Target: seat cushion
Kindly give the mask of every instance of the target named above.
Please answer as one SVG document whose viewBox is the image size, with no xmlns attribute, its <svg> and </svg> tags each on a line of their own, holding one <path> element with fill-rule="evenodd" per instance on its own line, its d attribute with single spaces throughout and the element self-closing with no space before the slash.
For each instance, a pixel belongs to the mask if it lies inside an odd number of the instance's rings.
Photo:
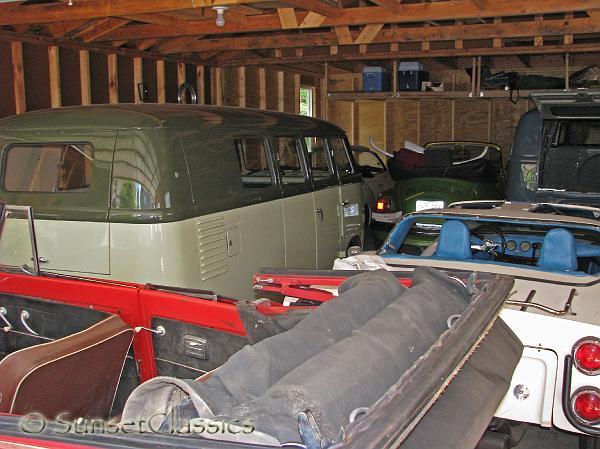
<svg viewBox="0 0 600 449">
<path fill-rule="evenodd" d="M 553 271 L 577 271 L 577 254 L 575 240 L 573 236 L 568 230 L 560 228 L 556 228 L 547 232 L 544 238 L 537 265 L 542 268 Z"/>
</svg>

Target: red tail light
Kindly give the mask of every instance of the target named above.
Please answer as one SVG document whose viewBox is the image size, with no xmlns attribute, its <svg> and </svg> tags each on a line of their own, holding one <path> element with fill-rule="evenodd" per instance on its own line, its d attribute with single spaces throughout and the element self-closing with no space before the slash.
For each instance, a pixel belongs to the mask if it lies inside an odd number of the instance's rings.
<svg viewBox="0 0 600 449">
<path fill-rule="evenodd" d="M 391 207 L 391 201 L 387 198 L 381 198 L 377 200 L 376 207 L 377 212 L 384 212 L 388 211 Z"/>
<path fill-rule="evenodd" d="M 600 374 L 600 340 L 594 337 L 587 337 L 578 341 L 573 348 L 573 357 L 576 368 L 585 374 L 592 375 Z"/>
<path fill-rule="evenodd" d="M 579 419 L 590 424 L 594 424 L 600 421 L 600 391 L 592 387 L 583 387 L 575 392 L 571 398 L 571 403 L 574 411 Z"/>
</svg>

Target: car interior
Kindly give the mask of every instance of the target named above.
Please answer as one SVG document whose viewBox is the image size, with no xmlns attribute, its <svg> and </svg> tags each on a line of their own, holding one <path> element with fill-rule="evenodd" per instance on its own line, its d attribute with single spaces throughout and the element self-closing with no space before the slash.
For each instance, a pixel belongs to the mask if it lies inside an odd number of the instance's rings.
<svg viewBox="0 0 600 449">
<path fill-rule="evenodd" d="M 559 227 L 540 224 L 513 223 L 481 220 L 462 220 L 454 218 L 435 223 L 417 223 L 416 219 L 396 254 L 411 256 L 434 257 L 454 260 L 502 263 L 535 267 L 548 271 L 563 273 L 595 274 L 600 272 L 600 238 L 595 231 L 579 227 Z"/>
<path fill-rule="evenodd" d="M 4 327 L 0 333 L 0 394 L 0 412 L 20 415 L 35 411 L 51 418 L 65 412 L 69 416 L 96 418 L 139 419 L 149 414 L 177 409 L 178 416 L 197 417 L 223 423 L 253 419 L 257 430 L 245 441 L 249 443 L 276 444 L 292 441 L 303 442 L 299 431 L 313 431 L 311 425 L 298 428 L 299 410 L 309 410 L 322 434 L 332 441 L 338 439 L 340 430 L 382 397 L 391 386 L 451 328 L 473 300 L 463 284 L 433 269 L 424 268 L 414 271 L 411 288 L 404 287 L 393 274 L 385 271 L 367 272 L 349 279 L 339 287 L 339 297 L 307 309 L 293 309 L 283 315 L 269 316 L 260 313 L 252 302 L 226 303 L 236 309 L 247 335 L 240 335 L 196 324 L 192 316 L 185 322 L 155 315 L 151 326 L 164 332 L 151 332 L 158 377 L 140 385 L 137 356 L 132 349 L 132 339 L 145 335 L 146 330 L 118 311 L 110 314 L 91 302 L 83 306 L 18 295 L 4 294 L 0 296 L 0 319 Z M 364 388 L 369 371 L 359 367 L 378 365 L 379 375 Z M 197 299 L 217 308 L 224 306 L 220 301 Z M 329 388 L 332 377 L 339 380 L 337 389 Z M 167 426 L 177 426 L 177 421 L 165 420 Z"/>
</svg>

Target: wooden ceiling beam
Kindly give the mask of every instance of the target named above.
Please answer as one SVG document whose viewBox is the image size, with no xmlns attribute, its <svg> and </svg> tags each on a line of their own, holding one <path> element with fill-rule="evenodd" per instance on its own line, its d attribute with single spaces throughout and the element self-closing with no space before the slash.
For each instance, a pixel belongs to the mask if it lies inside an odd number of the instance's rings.
<svg viewBox="0 0 600 449">
<path fill-rule="evenodd" d="M 84 1 L 76 0 L 71 7 L 66 2 L 41 4 L 25 5 L 6 3 L 0 5 L 0 25 L 62 22 L 67 16 L 71 20 L 81 20 L 107 17 L 122 16 L 188 9 L 211 7 L 215 5 L 226 6 L 233 6 L 241 4 L 266 3 L 273 0 L 131 0 L 90 0 Z"/>
<path fill-rule="evenodd" d="M 424 51 L 416 50 L 375 52 L 329 55 L 331 54 L 315 55 L 310 56 L 312 60 L 321 62 L 340 61 L 383 60 L 399 59 L 461 57 L 488 56 L 509 56 L 521 54 L 555 54 L 560 55 L 568 52 L 572 54 L 579 53 L 600 52 L 600 43 L 593 44 L 554 45 L 534 46 L 502 47 L 498 48 L 490 47 L 456 49 L 452 48 Z M 300 64 L 303 60 L 292 56 L 278 58 L 268 58 L 262 57 L 254 59 L 238 59 L 224 65 L 260 65 L 283 64 Z"/>
<path fill-rule="evenodd" d="M 572 34 L 591 33 L 597 30 L 596 24 L 589 18 L 580 18 L 522 22 L 502 22 L 486 24 L 466 25 L 452 25 L 433 27 L 400 28 L 382 29 L 370 43 L 398 43 L 432 41 L 508 38 L 558 35 L 567 33 Z M 184 43 L 179 47 L 172 47 L 171 52 L 231 51 L 239 50 L 330 46 L 332 42 L 336 42 L 340 45 L 349 45 L 354 43 L 360 32 L 351 32 L 348 27 L 336 27 L 334 31 L 305 34 L 296 34 L 282 33 L 265 36 L 254 36 L 226 38 L 210 38 L 199 40 L 194 40 L 193 44 Z"/>
<path fill-rule="evenodd" d="M 560 0 L 528 0 L 525 4 L 520 0 L 507 0 L 492 2 L 483 11 L 469 0 L 451 0 L 428 3 L 401 3 L 397 14 L 380 7 L 360 7 L 343 9 L 340 16 L 335 18 L 326 17 L 317 27 L 353 26 L 384 23 L 403 23 L 432 21 L 474 19 L 482 17 L 500 17 L 576 11 L 600 8 L 600 0 L 571 0 L 567 2 Z M 222 28 L 208 21 L 200 25 L 195 23 L 175 29 L 156 25 L 133 26 L 113 33 L 107 38 L 116 40 L 129 39 L 140 39 L 201 34 L 211 34 L 218 35 L 232 33 L 243 33 L 276 31 L 281 29 L 281 23 L 278 14 L 247 15 L 245 24 L 228 23 Z M 303 14 L 297 14 L 299 21 L 305 20 Z"/>
<path fill-rule="evenodd" d="M 58 45 L 64 48 L 75 50 L 79 50 L 92 51 L 103 54 L 116 54 L 128 57 L 140 56 L 148 59 L 159 60 L 166 60 L 176 62 L 183 62 L 191 64 L 198 64 L 202 62 L 197 58 L 193 57 L 186 58 L 182 57 L 175 57 L 151 51 L 140 51 L 128 48 L 115 48 L 107 47 L 106 44 L 100 45 L 95 42 L 84 44 L 80 42 L 69 39 L 59 38 L 51 38 L 43 36 L 33 35 L 19 35 L 18 33 L 5 30 L 0 30 L 0 41 L 14 42 L 25 42 L 34 45 L 43 46 Z"/>
</svg>

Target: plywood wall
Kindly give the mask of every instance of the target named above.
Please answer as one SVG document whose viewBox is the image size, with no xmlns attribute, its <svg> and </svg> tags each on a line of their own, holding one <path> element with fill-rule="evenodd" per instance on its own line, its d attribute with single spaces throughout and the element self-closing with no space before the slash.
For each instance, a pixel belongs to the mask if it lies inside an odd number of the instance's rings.
<svg viewBox="0 0 600 449">
<path fill-rule="evenodd" d="M 330 100 L 328 119 L 346 130 L 350 141 L 354 144 L 368 145 L 368 136 L 373 136 L 376 143 L 389 150 L 400 149 L 407 140 L 423 145 L 431 141 L 448 140 L 470 140 L 496 143 L 502 148 L 507 159 L 509 155 L 515 129 L 521 115 L 534 106 L 528 98 L 521 98 L 515 105 L 507 98 L 468 98 L 467 94 L 471 87 L 470 79 L 465 71 L 449 70 L 436 73 L 433 78 L 444 82 L 447 91 L 459 92 L 463 95 L 451 95 L 446 98 L 429 98 L 412 94 L 406 98 L 373 100 L 359 99 Z M 362 87 L 362 76 L 358 74 L 332 75 L 328 85 L 329 92 L 353 92 L 360 91 Z M 558 76 L 561 69 L 551 70 L 545 69 L 544 74 Z"/>
</svg>

